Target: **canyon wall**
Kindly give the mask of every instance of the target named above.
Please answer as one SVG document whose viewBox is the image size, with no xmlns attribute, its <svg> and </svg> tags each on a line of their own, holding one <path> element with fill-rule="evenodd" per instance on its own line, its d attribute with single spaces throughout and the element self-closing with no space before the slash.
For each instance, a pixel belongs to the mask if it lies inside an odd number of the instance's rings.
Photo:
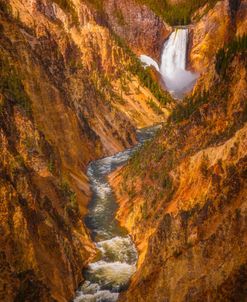
<svg viewBox="0 0 247 302">
<path fill-rule="evenodd" d="M 218 49 L 230 40 L 235 33 L 240 34 L 244 32 L 245 22 L 242 17 L 246 15 L 246 1 L 235 1 L 236 8 L 232 3 L 232 1 L 218 1 L 214 7 L 210 9 L 207 4 L 198 11 L 194 13 L 192 26 L 190 26 L 191 36 L 191 41 L 189 59 L 193 69 L 202 72 L 209 68 Z"/>
<path fill-rule="evenodd" d="M 138 55 L 145 54 L 154 58 L 158 61 L 160 57 L 160 55 L 164 42 L 172 31 L 172 28 L 146 6 L 139 3 L 133 0 L 123 1 L 109 0 L 104 2 L 104 9 L 107 15 L 108 21 L 110 26 L 121 38 L 125 40 L 134 52 Z"/>
<path fill-rule="evenodd" d="M 69 301 L 82 279 L 82 268 L 97 254 L 82 220 L 91 194 L 85 168 L 91 160 L 128 148 L 136 142 L 135 129 L 164 121 L 168 116 L 171 99 L 166 93 L 162 94 L 158 87 L 141 67 L 130 48 L 137 54 L 146 53 L 158 59 L 160 48 L 172 29 L 145 6 L 133 1 L 27 0 L 0 0 L 0 219 L 0 301 Z M 245 260 L 245 193 L 244 180 L 246 176 L 245 159 L 246 77 L 246 58 L 237 52 L 227 69 L 216 73 L 214 65 L 216 51 L 237 34 L 242 36 L 246 27 L 246 1 L 240 1 L 236 8 L 231 1 L 221 1 L 193 25 L 190 63 L 192 68 L 201 72 L 202 76 L 195 90 L 201 98 L 193 100 L 193 115 L 190 108 L 184 109 L 186 118 L 180 121 L 182 108 L 155 140 L 134 157 L 130 166 L 121 171 L 112 181 L 120 202 L 118 217 L 131 233 L 140 251 L 139 269 L 122 301 L 183 301 L 199 301 L 204 294 L 217 301 L 230 295 L 237 300 L 246 273 Z M 210 286 L 213 281 L 222 297 Z M 209 28 L 213 35 L 207 35 Z"/>
<path fill-rule="evenodd" d="M 170 117 L 169 121 L 157 135 L 154 141 L 147 143 L 140 151 L 136 153 L 128 165 L 110 177 L 111 183 L 115 190 L 119 203 L 118 220 L 130 231 L 139 251 L 138 270 L 132 279 L 130 288 L 120 297 L 120 301 L 163 301 L 245 301 L 246 296 L 247 256 L 246 219 L 247 215 L 246 182 L 247 157 L 246 150 L 247 137 L 246 116 L 247 87 L 246 80 L 246 37 L 235 41 L 243 34 L 246 15 L 246 1 L 240 1 L 233 11 L 229 1 L 220 1 L 194 26 L 194 37 L 191 56 L 196 68 L 201 70 L 201 77 L 192 94 L 176 107 Z M 222 35 L 211 36 L 211 31 L 205 31 L 201 38 L 197 34 L 203 26 L 201 22 L 207 23 L 208 28 L 219 29 Z M 224 46 L 223 56 L 215 56 L 219 49 Z M 195 53 L 205 53 L 201 60 Z M 231 20 L 222 16 L 226 16 L 224 11 Z"/>
<path fill-rule="evenodd" d="M 91 160 L 117 152 L 133 145 L 136 141 L 135 128 L 144 127 L 161 121 L 166 117 L 167 111 L 147 88 L 133 67 L 141 69 L 131 51 L 123 45 L 108 27 L 104 26 L 88 3 L 80 1 L 20 0 L 0 1 L 0 38 L 1 42 L 0 55 L 0 176 L 0 219 L 0 265 L 1 269 L 0 284 L 0 301 L 67 301 L 72 298 L 78 285 L 82 280 L 81 270 L 95 255 L 95 248 L 92 244 L 82 219 L 86 212 L 86 206 L 91 195 L 85 169 Z"/>
</svg>

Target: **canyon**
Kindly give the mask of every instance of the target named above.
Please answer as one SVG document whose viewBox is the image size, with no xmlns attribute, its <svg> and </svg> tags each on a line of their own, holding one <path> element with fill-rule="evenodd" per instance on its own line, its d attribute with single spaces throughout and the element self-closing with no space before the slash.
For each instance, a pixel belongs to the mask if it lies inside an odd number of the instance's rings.
<svg viewBox="0 0 247 302">
<path fill-rule="evenodd" d="M 148 126 L 161 121 L 169 110 L 160 106 L 156 98 L 130 69 L 133 65 L 140 68 L 132 53 L 120 43 L 110 30 L 96 22 L 98 13 L 85 3 L 79 5 L 76 1 L 73 7 L 64 8 L 51 1 L 9 1 L 8 4 L 1 2 L 1 184 L 1 289 L 0 300 L 9 301 L 25 299 L 25 301 L 66 301 L 72 298 L 82 278 L 82 268 L 95 256 L 96 251 L 82 219 L 87 211 L 87 205 L 91 195 L 86 169 L 89 162 L 94 159 L 115 153 L 133 145 L 136 141 L 135 128 Z M 150 100 L 159 110 L 159 114 L 148 105 Z"/>
<path fill-rule="evenodd" d="M 220 1 L 191 30 L 193 37 L 189 65 L 200 66 L 201 75 L 194 88 L 193 96 L 174 110 L 160 134 L 133 157 L 128 165 L 110 177 L 110 181 L 117 195 L 119 206 L 117 217 L 122 225 L 126 227 L 133 238 L 139 252 L 138 269 L 131 282 L 130 288 L 120 296 L 120 301 L 246 301 L 246 295 L 246 186 L 246 52 L 236 51 L 224 68 L 214 60 L 213 48 L 224 46 L 225 41 L 231 41 L 237 33 L 242 31 L 246 21 L 242 14 L 246 11 L 246 2 L 240 2 L 237 10 L 232 11 L 228 1 Z M 213 28 L 214 32 L 210 31 L 205 36 L 206 27 Z M 230 23 L 232 31 L 228 31 Z"/>
<path fill-rule="evenodd" d="M 245 301 L 247 295 L 246 178 L 246 104 L 247 98 L 246 75 L 246 28 L 247 0 L 198 1 L 202 3 L 191 10 L 190 24 L 183 27 L 168 23 L 150 1 L 84 0 L 0 0 L 0 180 L 0 301 L 93 301 L 151 302 L 156 301 Z M 182 10 L 187 1 L 167 1 L 167 9 Z M 159 128 L 153 138 L 139 135 L 142 128 L 146 131 Z M 140 57 L 146 61 L 152 59 L 151 66 L 143 68 Z M 97 219 L 97 206 L 101 207 L 103 201 L 103 211 Z M 103 274 L 106 266 L 108 275 Z"/>
</svg>

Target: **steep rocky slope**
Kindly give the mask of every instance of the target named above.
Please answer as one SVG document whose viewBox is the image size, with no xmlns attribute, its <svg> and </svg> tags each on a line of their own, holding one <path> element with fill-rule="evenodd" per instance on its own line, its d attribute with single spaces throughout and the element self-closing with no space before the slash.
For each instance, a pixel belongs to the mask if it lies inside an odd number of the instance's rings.
<svg viewBox="0 0 247 302">
<path fill-rule="evenodd" d="M 120 38 L 126 42 L 129 46 L 137 55 L 146 54 L 155 58 L 158 60 L 160 56 L 160 52 L 164 42 L 173 29 L 157 15 L 147 6 L 135 0 L 127 0 L 123 1 L 109 0 L 100 1 L 96 0 L 91 1 L 87 0 L 88 5 L 92 8 L 97 19 L 103 24 L 115 32 Z"/>
<path fill-rule="evenodd" d="M 247 141 L 246 114 L 247 89 L 246 78 L 246 36 L 241 39 L 233 37 L 243 34 L 246 15 L 246 2 L 242 0 L 234 11 L 227 1 L 221 1 L 194 27 L 203 28 L 200 22 L 208 22 L 209 28 L 221 27 L 223 35 L 208 39 L 210 33 L 201 36 L 202 40 L 194 40 L 193 56 L 206 48 L 211 52 L 205 52 L 204 61 L 200 67 L 202 74 L 193 95 L 184 100 L 184 104 L 179 104 L 170 117 L 170 122 L 165 125 L 156 138 L 137 153 L 126 167 L 111 176 L 111 182 L 117 195 L 120 206 L 117 217 L 132 235 L 140 254 L 137 273 L 133 277 L 130 287 L 121 297 L 120 301 L 220 301 L 245 301 L 247 294 L 246 275 L 247 277 L 246 228 L 247 207 L 246 190 L 246 145 Z M 225 17 L 223 23 L 217 12 L 220 6 L 226 8 L 235 21 L 230 24 Z M 224 45 L 224 50 L 218 50 Z"/>
<path fill-rule="evenodd" d="M 83 221 L 90 193 L 86 170 L 87 164 L 93 159 L 115 153 L 136 143 L 135 129 L 163 121 L 167 117 L 170 97 L 162 93 L 148 72 L 144 71 L 129 47 L 137 54 L 146 53 L 158 58 L 160 49 L 171 28 L 139 1 L 57 0 L 1 0 L 0 5 L 0 242 L 0 301 L 69 301 L 82 279 L 81 270 L 96 254 Z M 170 122 L 161 132 L 156 139 L 135 156 L 128 167 L 111 180 L 120 200 L 119 220 L 129 229 L 140 251 L 139 268 L 127 293 L 121 297 L 122 301 L 200 301 L 206 294 L 209 300 L 224 301 L 229 297 L 238 301 L 243 293 L 243 282 L 246 278 L 246 224 L 245 183 L 246 173 L 246 58 L 240 50 L 229 57 L 223 52 L 223 63 L 214 66 L 216 51 L 236 35 L 243 35 L 246 28 L 246 1 L 225 1 L 213 6 L 202 8 L 200 21 L 197 14 L 191 30 L 191 68 L 201 72 L 202 76 L 195 90 L 195 96 L 187 100 L 187 106 L 178 106 L 171 117 Z M 170 6 L 178 1 L 169 1 Z"/>
<path fill-rule="evenodd" d="M 145 54 L 150 56 L 159 60 L 164 41 L 172 31 L 172 28 L 146 6 L 139 3 L 133 0 L 123 1 L 109 0 L 104 2 L 104 11 L 106 12 L 108 21 L 111 27 L 119 36 L 125 40 L 137 55 Z"/>
<path fill-rule="evenodd" d="M 0 242 L 0 301 L 66 301 L 71 299 L 82 278 L 81 270 L 90 259 L 96 254 L 82 220 L 90 194 L 86 173 L 86 167 L 90 160 L 124 149 L 136 143 L 135 128 L 146 126 L 162 121 L 166 115 L 166 109 L 159 104 L 156 98 L 145 86 L 145 79 L 139 80 L 142 70 L 130 50 L 120 42 L 110 29 L 104 26 L 93 9 L 85 2 L 80 1 L 20 0 L 0 1 L 0 171 L 0 229 L 1 233 Z M 161 95 L 157 87 L 151 90 L 157 95 Z"/>
<path fill-rule="evenodd" d="M 207 4 L 194 14 L 193 19 L 193 23 L 190 28 L 191 34 L 191 43 L 190 48 L 191 50 L 189 54 L 190 63 L 193 69 L 201 72 L 207 70 L 210 66 L 217 50 L 230 40 L 235 33 L 237 27 L 237 34 L 243 34 L 245 26 L 244 16 L 246 16 L 246 1 L 218 1 L 215 6 L 211 9 L 209 9 Z M 198 22 L 198 18 L 200 18 Z"/>
</svg>

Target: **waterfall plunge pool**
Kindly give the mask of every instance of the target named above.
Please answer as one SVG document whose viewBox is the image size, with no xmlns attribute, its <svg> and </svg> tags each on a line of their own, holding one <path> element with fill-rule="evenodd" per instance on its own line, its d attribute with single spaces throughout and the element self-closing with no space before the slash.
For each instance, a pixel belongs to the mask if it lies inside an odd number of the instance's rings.
<svg viewBox="0 0 247 302">
<path fill-rule="evenodd" d="M 161 60 L 160 67 L 155 60 L 145 55 L 141 55 L 140 59 L 144 66 L 145 67 L 149 66 L 153 66 L 161 75 L 161 79 L 172 96 L 178 99 L 182 99 L 185 94 L 192 90 L 199 75 L 190 71 L 186 70 L 187 53 L 188 41 L 188 28 L 177 28 L 171 34 L 168 39 L 164 44 L 161 56 Z"/>
<path fill-rule="evenodd" d="M 91 232 L 92 239 L 100 252 L 100 259 L 96 262 L 89 264 L 88 268 L 84 270 L 84 275 L 85 281 L 76 293 L 76 297 L 74 298 L 74 302 L 113 302 L 117 301 L 120 292 L 127 288 L 130 279 L 136 269 L 136 264 L 138 256 L 133 242 L 125 229 L 121 227 L 115 217 L 116 211 L 118 206 L 115 197 L 107 180 L 107 176 L 118 167 L 124 165 L 134 152 L 146 141 L 152 138 L 160 127 L 159 125 L 154 127 L 139 130 L 137 134 L 139 143 L 132 148 L 116 154 L 93 162 L 89 165 L 87 173 L 90 181 L 93 194 L 92 199 L 89 205 L 89 212 L 85 221 L 87 227 Z"/>
</svg>

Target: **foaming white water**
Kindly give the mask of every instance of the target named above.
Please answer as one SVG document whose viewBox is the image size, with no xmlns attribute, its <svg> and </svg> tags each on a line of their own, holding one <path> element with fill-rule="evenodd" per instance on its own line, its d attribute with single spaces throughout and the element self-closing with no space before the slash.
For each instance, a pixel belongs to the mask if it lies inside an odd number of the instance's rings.
<svg viewBox="0 0 247 302">
<path fill-rule="evenodd" d="M 192 88 L 194 83 L 198 76 L 197 74 L 191 72 L 186 70 L 186 63 L 188 40 L 188 29 L 176 29 L 170 36 L 168 40 L 165 42 L 162 54 L 161 61 L 160 72 L 168 90 L 176 97 L 181 98 L 184 93 L 188 91 Z"/>
<path fill-rule="evenodd" d="M 186 64 L 188 41 L 188 29 L 184 28 L 180 28 L 182 29 L 177 29 L 170 35 L 169 39 L 165 42 L 162 53 L 161 58 L 161 62 L 160 67 L 157 62 L 151 58 L 145 55 L 141 55 L 140 59 L 144 66 L 154 66 L 159 73 L 160 73 L 161 77 L 164 82 L 166 87 L 171 94 L 176 98 L 182 98 L 184 94 L 190 91 L 193 87 L 197 78 L 198 78 L 198 74 L 186 70 Z"/>
<path fill-rule="evenodd" d="M 186 68 L 187 42 L 188 44 L 188 29 L 176 29 L 170 36 L 169 38 L 164 45 L 164 47 L 162 55 L 161 70 L 162 74 L 167 74 L 165 73 L 171 74 L 177 70 L 179 68 L 183 70 Z"/>
<path fill-rule="evenodd" d="M 129 236 L 125 237 L 117 236 L 111 239 L 102 241 L 97 243 L 97 247 L 101 252 L 101 260 L 97 262 L 93 263 L 89 265 L 85 275 L 87 279 L 90 283 L 85 286 L 85 283 L 81 291 L 83 295 L 88 294 L 92 295 L 92 293 L 95 298 L 96 293 L 101 292 L 105 290 L 111 290 L 111 292 L 106 295 L 114 294 L 122 289 L 126 287 L 131 276 L 135 271 L 135 267 L 137 259 L 137 253 L 134 245 Z M 115 294 L 112 298 L 116 296 Z"/>
<path fill-rule="evenodd" d="M 145 65 L 143 66 L 153 66 L 158 72 L 160 71 L 158 63 L 153 59 L 150 57 L 146 55 L 141 55 L 140 58 L 141 62 Z"/>
<path fill-rule="evenodd" d="M 98 182 L 95 180 L 95 184 L 94 182 L 93 187 L 94 191 L 100 198 L 105 199 L 110 192 L 111 192 L 111 190 L 110 186 L 106 183 L 102 183 Z"/>
<path fill-rule="evenodd" d="M 116 261 L 124 263 L 134 264 L 137 260 L 137 253 L 134 245 L 130 237 L 123 237 L 117 236 L 111 239 L 99 242 L 97 244 L 98 249 L 100 250 L 102 254 L 102 258 L 105 260 Z"/>
<path fill-rule="evenodd" d="M 126 286 L 130 278 L 135 271 L 135 264 L 131 264 L 120 262 L 119 261 L 115 262 L 98 261 L 89 265 L 87 272 L 87 277 L 89 281 L 97 282 L 101 288 L 106 289 L 110 289 L 114 292 L 117 291 L 117 292 Z"/>
<path fill-rule="evenodd" d="M 90 281 L 85 281 L 80 290 L 78 292 L 77 290 L 77 295 L 74 300 L 74 302 L 97 302 L 101 301 L 114 302 L 118 299 L 118 293 L 114 293 L 109 291 L 110 290 L 100 290 L 100 286 L 98 284 L 94 283 L 90 283 Z"/>
<path fill-rule="evenodd" d="M 113 293 L 107 290 L 101 290 L 93 294 L 88 294 L 78 293 L 78 298 L 77 296 L 74 300 L 74 302 L 105 302 L 105 301 L 109 302 L 113 302 L 117 301 L 119 294 L 120 293 Z"/>
<path fill-rule="evenodd" d="M 134 148 L 126 150 L 115 155 L 95 161 L 90 164 L 87 172 L 91 185 L 93 196 L 89 208 L 89 212 L 86 218 L 87 227 L 91 230 L 96 246 L 100 252 L 100 260 L 90 264 L 84 272 L 85 281 L 81 287 L 77 290 L 76 296 L 73 301 L 76 302 L 115 302 L 118 298 L 119 292 L 127 287 L 128 283 L 136 268 L 137 256 L 137 251 L 130 237 L 126 235 L 126 230 L 122 229 L 115 217 L 115 213 L 117 206 L 114 195 L 108 182 L 107 175 L 112 171 L 126 162 L 137 148 L 146 141 L 153 137 L 160 126 L 150 128 L 137 132 L 139 143 Z"/>
</svg>

